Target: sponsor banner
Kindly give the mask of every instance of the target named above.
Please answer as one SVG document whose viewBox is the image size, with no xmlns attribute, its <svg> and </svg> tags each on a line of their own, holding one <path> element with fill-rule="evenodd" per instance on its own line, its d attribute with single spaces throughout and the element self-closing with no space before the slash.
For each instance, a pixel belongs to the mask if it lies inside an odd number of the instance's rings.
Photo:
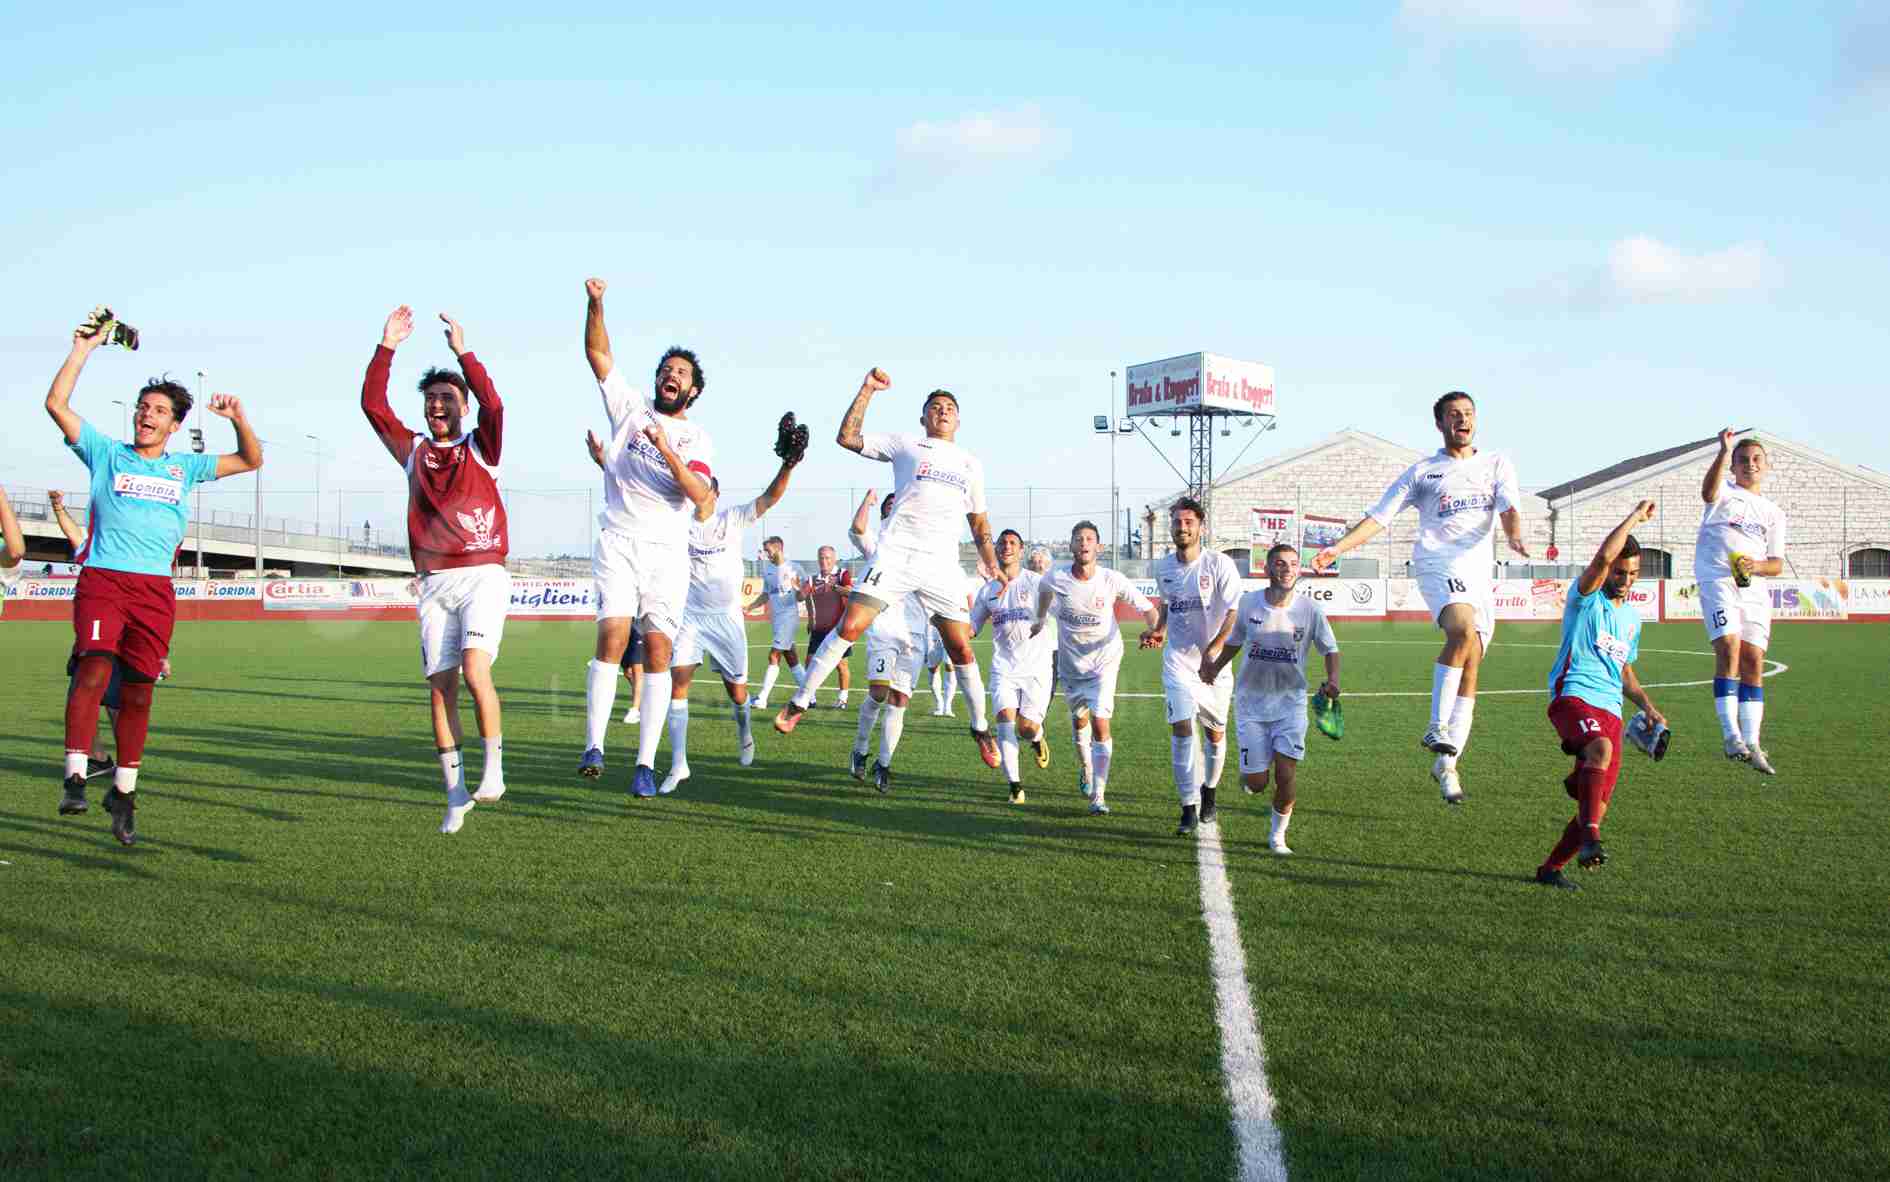
<svg viewBox="0 0 1890 1182">
<path fill-rule="evenodd" d="M 1266 550 L 1279 542 L 1294 543 L 1297 530 L 1297 515 L 1294 509 L 1254 508 L 1249 513 L 1249 575 L 1265 575 Z"/>
<path fill-rule="evenodd" d="M 1320 578 L 1304 576 L 1297 583 L 1298 593 L 1315 601 L 1329 617 L 1383 617 L 1388 609 L 1387 580 L 1380 579 Z M 1263 590 L 1268 584 L 1264 578 L 1243 579 L 1242 591 Z"/>
<path fill-rule="evenodd" d="M 1301 538 L 1302 566 L 1310 568 L 1310 560 L 1317 552 L 1336 543 L 1347 532 L 1348 525 L 1345 519 L 1305 513 L 1301 518 L 1300 531 Z"/>
<path fill-rule="evenodd" d="M 205 598 L 206 581 L 193 579 L 173 579 L 175 598 L 179 601 L 199 601 Z"/>
<path fill-rule="evenodd" d="M 1890 615 L 1890 580 L 1852 580 L 1847 582 L 1840 580 L 1836 583 L 1841 592 L 1849 592 L 1846 596 L 1848 613 L 1855 615 Z"/>
<path fill-rule="evenodd" d="M 1263 414 L 1273 414 L 1275 403 L 1273 367 L 1207 353 L 1194 353 L 1126 367 L 1126 413 L 1132 417 L 1213 410 Z"/>
<path fill-rule="evenodd" d="M 350 581 L 330 579 L 278 579 L 265 581 L 262 598 L 265 610 L 304 611 L 346 611 L 352 603 L 351 586 Z"/>
<path fill-rule="evenodd" d="M 254 579 L 242 580 L 225 580 L 203 581 L 203 588 L 197 598 L 204 601 L 240 601 L 255 602 L 263 600 L 263 584 Z"/>
<path fill-rule="evenodd" d="M 1852 609 L 1848 601 L 1855 585 L 1839 578 L 1787 579 L 1772 578 L 1763 581 L 1770 599 L 1773 619 L 1845 619 Z M 1698 619 L 1702 616 L 1697 580 L 1670 580 L 1667 585 L 1666 616 L 1670 619 Z"/>
<path fill-rule="evenodd" d="M 508 612 L 515 615 L 546 615 L 580 617 L 595 617 L 596 611 L 593 580 L 587 579 L 524 579 L 514 578 Z"/>
<path fill-rule="evenodd" d="M 6 593 L 7 598 L 17 600 L 48 601 L 70 601 L 76 597 L 76 579 L 21 578 Z"/>
<path fill-rule="evenodd" d="M 1412 579 L 1388 579 L 1386 583 L 1386 612 L 1414 613 L 1429 616 L 1429 609 L 1420 592 L 1417 581 Z"/>
<path fill-rule="evenodd" d="M 417 578 L 383 578 L 351 581 L 349 585 L 350 608 L 356 610 L 368 610 L 418 607 Z"/>
</svg>

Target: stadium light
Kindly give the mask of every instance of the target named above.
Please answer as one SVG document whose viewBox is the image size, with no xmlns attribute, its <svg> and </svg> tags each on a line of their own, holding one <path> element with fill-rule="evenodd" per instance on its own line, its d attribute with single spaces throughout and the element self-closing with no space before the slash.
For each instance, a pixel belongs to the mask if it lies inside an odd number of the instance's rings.
<svg viewBox="0 0 1890 1182">
<path fill-rule="evenodd" d="M 1094 416 L 1092 421 L 1093 423 L 1093 429 L 1096 433 L 1103 434 L 1111 433 L 1112 429 L 1112 424 L 1109 416 Z"/>
</svg>

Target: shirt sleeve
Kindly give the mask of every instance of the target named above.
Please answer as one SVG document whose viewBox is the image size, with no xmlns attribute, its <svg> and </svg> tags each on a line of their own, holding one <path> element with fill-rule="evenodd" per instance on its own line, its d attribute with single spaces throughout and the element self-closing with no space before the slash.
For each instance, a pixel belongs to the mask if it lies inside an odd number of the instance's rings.
<svg viewBox="0 0 1890 1182">
<path fill-rule="evenodd" d="M 683 454 L 684 466 L 705 481 L 713 478 L 714 450 L 712 440 L 705 431 L 697 433 L 691 442 L 689 449 Z"/>
<path fill-rule="evenodd" d="M 1501 513 L 1520 508 L 1521 496 L 1516 469 L 1511 459 L 1506 454 L 1498 457 L 1495 469 L 1495 478 L 1493 491 L 1496 511 Z"/>
<path fill-rule="evenodd" d="M 487 370 L 472 352 L 467 352 L 459 357 L 462 370 L 478 407 L 478 425 L 473 433 L 474 443 L 487 464 L 495 467 L 499 465 L 503 438 L 503 405 Z"/>
<path fill-rule="evenodd" d="M 601 396 L 614 436 L 625 421 L 638 410 L 651 410 L 648 398 L 641 395 L 631 387 L 622 374 L 621 368 L 613 364 L 610 373 L 598 381 Z"/>
<path fill-rule="evenodd" d="M 90 469 L 96 469 L 97 465 L 102 462 L 113 442 L 102 434 L 87 420 L 82 419 L 79 439 L 66 445 Z"/>
<path fill-rule="evenodd" d="M 415 449 L 415 433 L 401 421 L 388 403 L 387 388 L 394 352 L 383 345 L 377 345 L 363 381 L 361 403 L 363 411 L 377 436 L 396 461 L 404 466 Z"/>
<path fill-rule="evenodd" d="M 1629 651 L 1625 663 L 1632 665 L 1638 658 L 1640 636 L 1642 631 L 1637 609 L 1630 606 L 1628 610 L 1635 613 L 1633 617 L 1634 623 L 1632 634 L 1629 640 Z"/>
<path fill-rule="evenodd" d="M 867 459 L 890 462 L 901 449 L 902 438 L 898 435 L 874 433 L 864 435 L 860 454 Z"/>
<path fill-rule="evenodd" d="M 219 456 L 207 453 L 190 453 L 185 457 L 185 466 L 192 485 L 218 480 L 217 472 Z"/>
<path fill-rule="evenodd" d="M 848 537 L 850 542 L 857 553 L 864 559 L 871 561 L 876 551 L 876 545 L 871 537 L 849 528 Z"/>
<path fill-rule="evenodd" d="M 1406 469 L 1387 489 L 1378 502 L 1367 509 L 1367 515 L 1383 526 L 1389 526 L 1397 514 L 1412 503 L 1411 497 L 1414 490 L 1417 464 Z"/>
<path fill-rule="evenodd" d="M 757 501 L 749 501 L 734 506 L 729 510 L 728 527 L 730 531 L 738 533 L 759 520 L 759 515 L 756 510 Z"/>
<path fill-rule="evenodd" d="M 1234 609 L 1234 618 L 1232 627 L 1224 646 L 1237 648 L 1245 644 L 1247 638 L 1246 615 L 1242 603 L 1237 602 Z"/>
<path fill-rule="evenodd" d="M 1339 646 L 1325 611 L 1314 604 L 1313 647 L 1324 656 L 1338 651 Z"/>
<path fill-rule="evenodd" d="M 1221 561 L 1216 564 L 1216 579 L 1211 603 L 1206 606 L 1205 622 L 1209 638 L 1216 634 L 1228 613 L 1236 608 L 1243 591 L 1242 582 L 1238 568 L 1231 558 L 1220 554 Z"/>
<path fill-rule="evenodd" d="M 1148 612 L 1154 605 L 1127 577 L 1115 571 L 1118 584 L 1117 600 L 1130 603 L 1138 612 Z"/>
</svg>

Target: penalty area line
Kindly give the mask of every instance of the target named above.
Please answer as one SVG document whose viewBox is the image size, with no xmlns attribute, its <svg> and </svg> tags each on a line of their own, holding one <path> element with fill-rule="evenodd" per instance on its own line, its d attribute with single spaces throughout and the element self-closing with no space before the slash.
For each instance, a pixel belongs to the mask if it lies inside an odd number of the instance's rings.
<svg viewBox="0 0 1890 1182">
<path fill-rule="evenodd" d="M 1215 987 L 1216 1018 L 1222 1045 L 1222 1067 L 1231 1110 L 1231 1125 L 1236 1139 L 1237 1177 L 1241 1182 L 1286 1182 L 1281 1131 L 1274 1120 L 1275 1101 L 1265 1076 L 1262 1036 L 1245 972 L 1245 962 L 1217 823 L 1200 826 L 1196 839 L 1202 914 L 1210 938 L 1211 970 Z"/>
</svg>

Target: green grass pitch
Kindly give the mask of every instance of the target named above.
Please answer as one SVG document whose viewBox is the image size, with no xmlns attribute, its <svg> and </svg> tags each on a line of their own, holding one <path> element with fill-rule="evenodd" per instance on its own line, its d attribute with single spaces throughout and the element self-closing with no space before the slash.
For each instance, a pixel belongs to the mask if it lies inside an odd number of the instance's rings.
<svg viewBox="0 0 1890 1182">
<path fill-rule="evenodd" d="M 787 740 L 758 725 L 759 760 L 740 770 L 720 689 L 698 682 L 691 731 L 693 778 L 671 799 L 628 798 L 635 729 L 615 724 L 606 779 L 576 778 L 589 624 L 512 623 L 496 672 L 505 704 L 508 795 L 448 839 L 411 623 L 202 623 L 177 629 L 177 677 L 159 688 L 134 850 L 112 843 L 103 814 L 55 815 L 66 626 L 6 622 L 0 638 L 0 1177 L 1232 1178 L 1235 1170 L 1192 840 L 1178 839 L 1160 699 L 1121 701 L 1108 818 L 1088 818 L 1076 791 L 1062 699 L 1051 705 L 1052 769 L 1024 768 L 1029 803 L 1014 808 L 964 732 L 914 703 L 888 798 L 845 775 L 854 714 L 820 708 Z M 1504 625 L 1486 665 L 1461 810 L 1442 806 L 1419 748 L 1437 634 L 1426 626 L 1340 623 L 1348 732 L 1340 744 L 1312 735 L 1287 860 L 1265 853 L 1266 805 L 1223 780 L 1221 832 L 1291 1178 L 1882 1178 L 1890 1175 L 1890 723 L 1881 625 L 1778 626 L 1765 740 L 1782 774 L 1768 780 L 1722 759 L 1706 687 L 1653 689 L 1677 735 L 1663 765 L 1631 752 L 1604 833 L 1613 860 L 1571 896 L 1526 881 L 1571 811 L 1540 688 L 1557 634 L 1551 625 Z M 1711 677 L 1697 624 L 1647 628 L 1639 672 L 1653 686 Z M 1159 693 L 1157 657 L 1130 651 L 1123 693 Z"/>
</svg>

